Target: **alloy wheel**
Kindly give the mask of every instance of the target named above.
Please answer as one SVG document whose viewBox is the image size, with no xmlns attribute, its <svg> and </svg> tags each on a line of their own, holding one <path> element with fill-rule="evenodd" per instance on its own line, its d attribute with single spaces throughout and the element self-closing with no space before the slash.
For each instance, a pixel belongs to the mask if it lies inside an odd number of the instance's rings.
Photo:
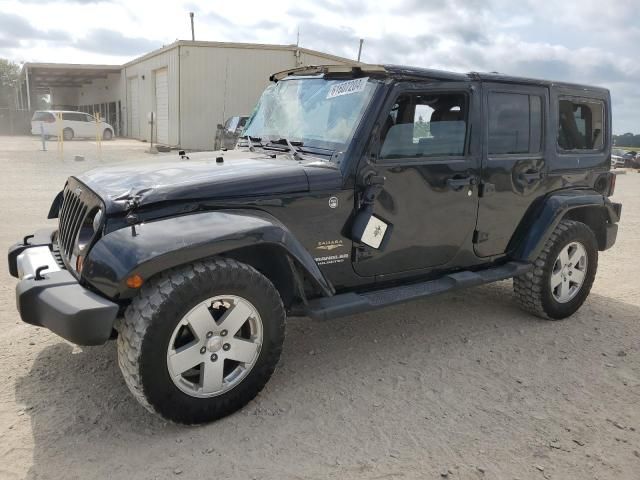
<svg viewBox="0 0 640 480">
<path fill-rule="evenodd" d="M 550 285 L 553 298 L 560 303 L 566 303 L 575 298 L 582 286 L 587 273 L 588 261 L 587 251 L 581 243 L 577 242 L 571 242 L 562 248 L 553 266 L 550 279 Z"/>
<path fill-rule="evenodd" d="M 183 317 L 174 330 L 167 349 L 167 367 L 172 380 L 181 391 L 191 396 L 201 398 L 218 396 L 227 392 L 239 384 L 249 373 L 258 360 L 263 340 L 263 330 L 262 321 L 255 307 L 246 299 L 231 295 L 222 295 L 210 298 L 198 304 Z"/>
</svg>

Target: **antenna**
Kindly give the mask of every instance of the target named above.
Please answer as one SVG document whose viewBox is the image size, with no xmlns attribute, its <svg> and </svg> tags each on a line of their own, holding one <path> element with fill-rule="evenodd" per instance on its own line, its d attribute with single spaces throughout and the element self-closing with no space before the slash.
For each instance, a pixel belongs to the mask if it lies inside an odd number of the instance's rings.
<svg viewBox="0 0 640 480">
<path fill-rule="evenodd" d="M 299 26 L 297 32 L 297 36 L 296 47 L 300 46 L 299 45 L 300 39 L 300 30 Z"/>
<path fill-rule="evenodd" d="M 359 63 L 361 59 L 362 48 L 364 40 L 364 39 L 361 38 L 359 42 L 359 48 L 357 60 Z"/>
<path fill-rule="evenodd" d="M 192 37 L 192 41 L 195 41 L 194 26 L 194 12 L 190 12 L 189 15 L 190 15 L 191 29 Z"/>
</svg>

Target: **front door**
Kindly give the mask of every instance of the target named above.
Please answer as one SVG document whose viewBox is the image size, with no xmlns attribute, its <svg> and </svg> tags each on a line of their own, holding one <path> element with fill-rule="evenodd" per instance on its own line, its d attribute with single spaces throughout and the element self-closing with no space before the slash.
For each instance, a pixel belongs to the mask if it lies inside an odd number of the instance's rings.
<svg viewBox="0 0 640 480">
<path fill-rule="evenodd" d="M 483 122 L 484 152 L 483 156 L 481 190 L 479 201 L 478 218 L 474 249 L 479 257 L 488 257 L 506 253 L 509 243 L 525 213 L 537 197 L 544 193 L 547 166 L 545 160 L 545 143 L 556 143 L 545 141 L 545 114 L 548 110 L 548 90 L 542 87 L 501 84 L 483 84 L 484 105 Z"/>
<path fill-rule="evenodd" d="M 359 168 L 372 168 L 378 177 L 384 177 L 384 183 L 374 202 L 373 215 L 390 226 L 385 245 L 378 249 L 356 244 L 354 256 L 354 269 L 361 276 L 377 276 L 381 279 L 406 272 L 420 272 L 434 267 L 455 265 L 460 252 L 471 245 L 477 210 L 477 185 L 479 170 L 479 150 L 472 132 L 479 109 L 479 101 L 470 85 L 449 83 L 437 87 L 415 84 L 397 86 L 380 121 L 379 150 L 374 161 Z"/>
</svg>

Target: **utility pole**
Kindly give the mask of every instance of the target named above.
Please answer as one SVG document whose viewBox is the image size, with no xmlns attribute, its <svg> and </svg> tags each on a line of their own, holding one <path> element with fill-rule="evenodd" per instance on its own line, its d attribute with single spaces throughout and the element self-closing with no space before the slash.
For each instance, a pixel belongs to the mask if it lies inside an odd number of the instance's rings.
<svg viewBox="0 0 640 480">
<path fill-rule="evenodd" d="M 26 87 L 27 99 L 27 106 L 29 111 L 31 111 L 31 107 L 30 88 L 30 83 L 28 67 L 25 66 Z"/>
<path fill-rule="evenodd" d="M 194 12 L 190 12 L 189 15 L 190 15 L 191 29 L 192 37 L 192 41 L 195 41 L 194 26 Z"/>
<path fill-rule="evenodd" d="M 359 63 L 361 59 L 362 48 L 364 40 L 364 39 L 361 38 L 359 42 L 359 48 L 357 60 Z"/>
</svg>

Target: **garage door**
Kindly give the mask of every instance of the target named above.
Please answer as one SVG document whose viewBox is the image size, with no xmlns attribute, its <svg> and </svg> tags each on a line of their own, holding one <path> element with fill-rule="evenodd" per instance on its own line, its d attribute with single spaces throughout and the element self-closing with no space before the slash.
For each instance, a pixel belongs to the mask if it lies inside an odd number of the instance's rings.
<svg viewBox="0 0 640 480">
<path fill-rule="evenodd" d="M 162 69 L 157 71 L 156 72 L 156 86 L 155 90 L 156 98 L 156 129 L 157 143 L 163 144 L 167 145 L 169 141 L 168 136 L 168 82 L 167 69 Z"/>
<path fill-rule="evenodd" d="M 139 138 L 140 136 L 139 98 L 138 83 L 138 77 L 133 77 L 128 79 L 128 85 L 127 106 L 128 114 L 127 118 L 128 122 L 128 136 L 134 138 Z"/>
</svg>

